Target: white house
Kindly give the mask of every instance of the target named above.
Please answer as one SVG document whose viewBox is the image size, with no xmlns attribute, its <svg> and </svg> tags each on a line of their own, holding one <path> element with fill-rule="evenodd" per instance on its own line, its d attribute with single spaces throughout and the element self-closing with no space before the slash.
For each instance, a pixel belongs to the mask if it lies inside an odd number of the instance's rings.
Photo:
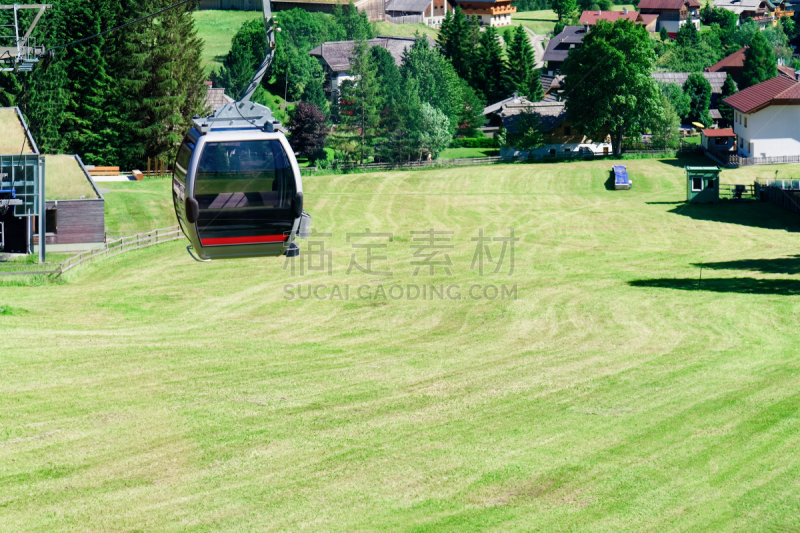
<svg viewBox="0 0 800 533">
<path fill-rule="evenodd" d="M 681 26 L 687 23 L 693 24 L 699 29 L 700 22 L 699 11 L 701 4 L 696 0 L 640 0 L 637 7 L 639 12 L 643 15 L 658 15 L 657 31 L 665 28 L 671 38 L 674 38 Z"/>
<path fill-rule="evenodd" d="M 800 83 L 785 76 L 779 76 L 745 89 L 725 99 L 724 103 L 735 109 L 733 129 L 739 140 L 738 152 L 740 156 L 753 157 L 800 156 Z"/>
</svg>

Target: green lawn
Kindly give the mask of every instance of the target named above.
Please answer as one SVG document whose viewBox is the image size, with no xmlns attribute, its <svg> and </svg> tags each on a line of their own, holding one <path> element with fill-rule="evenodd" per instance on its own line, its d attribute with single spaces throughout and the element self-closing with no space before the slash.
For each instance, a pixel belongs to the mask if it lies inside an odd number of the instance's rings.
<svg viewBox="0 0 800 533">
<path fill-rule="evenodd" d="M 538 34 L 545 34 L 553 30 L 558 17 L 555 12 L 551 10 L 539 10 L 535 11 L 519 12 L 512 14 L 512 21 L 521 25 L 526 26 Z M 632 11 L 637 9 L 632 5 L 614 5 L 611 10 L 622 11 L 624 7 Z"/>
<path fill-rule="evenodd" d="M 203 65 L 207 73 L 220 67 L 224 58 L 230 50 L 232 39 L 244 22 L 262 17 L 262 13 L 258 11 L 234 11 L 202 10 L 194 13 L 198 35 L 205 43 L 202 58 Z"/>
<path fill-rule="evenodd" d="M 99 187 L 109 192 L 104 192 L 106 230 L 111 236 L 124 235 L 129 235 L 154 229 L 169 227 L 177 224 L 171 198 L 171 176 L 164 179 L 149 179 L 139 182 L 135 181 L 127 182 L 100 182 Z"/>
<path fill-rule="evenodd" d="M 607 190 L 611 161 L 498 166 L 305 177 L 306 207 L 332 256 L 332 270 L 293 275 L 280 258 L 197 263 L 186 254 L 184 241 L 169 243 L 98 262 L 67 274 L 63 284 L 34 287 L 0 287 L 0 369 L 0 498 L 2 531 L 709 531 L 795 531 L 800 513 L 800 365 L 797 360 L 800 271 L 798 217 L 764 202 L 685 205 L 684 164 L 708 164 L 707 160 L 649 160 L 625 161 L 635 188 L 627 192 Z M 141 206 L 149 215 L 110 209 L 109 224 L 122 228 L 130 217 L 159 227 L 170 208 L 169 181 L 106 185 L 130 207 Z M 451 277 L 438 265 L 435 278 L 424 268 L 414 277 L 415 230 L 452 230 Z M 348 267 L 353 253 L 363 267 L 365 251 L 346 235 L 366 230 L 395 234 L 372 266 L 394 274 L 374 277 Z M 471 269 L 480 230 L 487 237 L 507 236 L 511 226 L 517 238 L 513 273 L 509 273 L 509 250 L 498 273 L 492 272 L 503 243 L 491 241 L 483 275 Z M 449 287 L 452 298 L 381 298 L 381 290 L 422 284 Z M 724 171 L 724 182 L 749 183 L 756 176 L 800 174 L 798 165 Z M 309 285 L 326 297 L 337 283 L 369 298 L 347 300 L 306 298 Z M 517 299 L 490 299 L 493 284 L 517 285 Z"/>
<path fill-rule="evenodd" d="M 512 22 L 525 26 L 532 30 L 537 34 L 545 34 L 553 30 L 558 17 L 553 10 L 541 10 L 536 11 L 519 12 L 512 14 Z"/>
<path fill-rule="evenodd" d="M 439 156 L 442 159 L 450 159 L 463 158 L 480 157 L 495 156 L 499 155 L 499 150 L 495 148 L 448 148 L 441 152 Z"/>
<path fill-rule="evenodd" d="M 418 33 L 428 36 L 435 41 L 440 31 L 425 24 L 396 24 L 388 22 L 374 22 L 375 30 L 375 35 L 380 35 L 404 37 L 412 37 Z"/>
</svg>

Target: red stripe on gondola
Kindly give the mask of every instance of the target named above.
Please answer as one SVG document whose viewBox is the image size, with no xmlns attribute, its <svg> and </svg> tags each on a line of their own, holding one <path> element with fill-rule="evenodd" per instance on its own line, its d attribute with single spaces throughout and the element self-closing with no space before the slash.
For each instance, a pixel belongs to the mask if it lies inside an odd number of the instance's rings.
<svg viewBox="0 0 800 533">
<path fill-rule="evenodd" d="M 256 244 L 267 243 L 284 242 L 288 239 L 288 235 L 263 235 L 259 236 L 232 237 L 222 238 L 215 238 L 201 239 L 201 244 L 204 246 L 227 245 L 244 244 Z"/>
</svg>

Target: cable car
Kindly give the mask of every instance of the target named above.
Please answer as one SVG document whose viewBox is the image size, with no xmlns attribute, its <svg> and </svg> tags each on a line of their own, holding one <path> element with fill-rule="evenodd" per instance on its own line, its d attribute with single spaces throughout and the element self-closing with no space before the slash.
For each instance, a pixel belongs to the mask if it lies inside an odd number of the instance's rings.
<svg viewBox="0 0 800 533">
<path fill-rule="evenodd" d="M 299 247 L 293 242 L 296 237 L 307 238 L 311 218 L 303 210 L 303 193 L 298 164 L 285 136 L 278 132 L 222 130 L 204 134 L 193 127 L 179 148 L 173 175 L 173 200 L 179 223 L 200 259 L 210 259 L 259 256 L 296 255 Z"/>
<path fill-rule="evenodd" d="M 195 126 L 189 131 L 178 150 L 173 172 L 173 203 L 180 226 L 200 260 L 241 257 L 276 256 L 280 255 L 295 256 L 300 252 L 294 239 L 308 237 L 311 218 L 303 209 L 303 193 L 301 175 L 294 153 L 268 107 L 249 101 L 274 57 L 274 32 L 269 1 L 265 0 L 263 6 L 269 47 L 266 56 L 241 100 L 224 105 L 206 118 L 194 117 Z"/>
</svg>

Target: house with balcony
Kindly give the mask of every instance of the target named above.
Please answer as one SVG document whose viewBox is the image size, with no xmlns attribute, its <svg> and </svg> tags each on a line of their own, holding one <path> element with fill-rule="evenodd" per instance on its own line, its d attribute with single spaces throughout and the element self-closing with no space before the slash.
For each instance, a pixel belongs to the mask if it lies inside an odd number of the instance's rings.
<svg viewBox="0 0 800 533">
<path fill-rule="evenodd" d="M 675 37 L 681 26 L 687 23 L 693 23 L 699 30 L 700 24 L 699 11 L 701 4 L 696 0 L 641 0 L 637 6 L 639 11 L 643 15 L 658 15 L 658 22 L 656 27 L 656 31 L 666 28 L 667 32 L 671 38 Z"/>
<path fill-rule="evenodd" d="M 738 138 L 738 154 L 743 157 L 753 157 L 758 158 L 788 156 L 800 156 L 800 130 L 797 126 L 800 122 L 800 82 L 793 80 L 786 76 L 779 76 L 745 89 L 725 99 L 724 103 L 734 109 L 734 119 L 733 130 Z"/>
<path fill-rule="evenodd" d="M 562 65 L 569 53 L 570 49 L 582 46 L 582 39 L 588 32 L 590 27 L 587 23 L 581 26 L 566 26 L 562 32 L 551 38 L 543 55 L 542 59 L 546 64 L 544 71 L 548 76 L 554 76 L 559 72 Z"/>
<path fill-rule="evenodd" d="M 768 24 L 777 25 L 778 18 L 785 17 L 793 17 L 794 11 L 790 5 L 784 0 L 714 0 L 713 6 L 731 11 L 737 14 L 740 22 L 750 18 L 756 22 L 764 25 Z"/>
<path fill-rule="evenodd" d="M 456 5 L 462 9 L 467 16 L 477 16 L 482 26 L 500 27 L 511 25 L 511 15 L 516 12 L 516 7 L 511 5 L 511 0 L 498 0 L 490 1 L 484 0 L 479 2 L 455 0 Z"/>
</svg>

